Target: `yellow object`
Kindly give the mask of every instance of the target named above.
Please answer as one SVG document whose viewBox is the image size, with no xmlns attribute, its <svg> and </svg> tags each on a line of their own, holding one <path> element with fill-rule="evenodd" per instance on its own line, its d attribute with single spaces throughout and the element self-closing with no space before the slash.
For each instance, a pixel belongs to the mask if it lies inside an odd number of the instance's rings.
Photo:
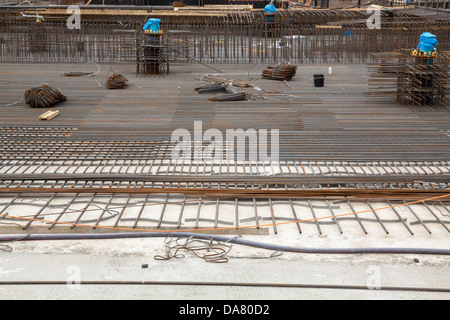
<svg viewBox="0 0 450 320">
<path fill-rule="evenodd" d="M 411 54 L 415 57 L 435 57 L 437 56 L 437 52 L 435 51 L 426 53 L 422 51 L 418 50 L 413 50 Z"/>
<path fill-rule="evenodd" d="M 153 32 L 148 30 L 145 30 L 145 33 L 148 34 L 155 34 L 156 35 L 157 34 L 162 35 L 163 33 L 163 31 L 161 30 L 157 32 Z"/>
</svg>

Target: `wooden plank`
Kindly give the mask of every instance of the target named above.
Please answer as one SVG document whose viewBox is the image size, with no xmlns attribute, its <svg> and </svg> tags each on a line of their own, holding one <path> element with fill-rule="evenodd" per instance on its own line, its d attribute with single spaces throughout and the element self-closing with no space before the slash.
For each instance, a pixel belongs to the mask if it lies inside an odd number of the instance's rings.
<svg viewBox="0 0 450 320">
<path fill-rule="evenodd" d="M 318 29 L 342 29 L 342 26 L 338 25 L 340 26 L 332 25 L 315 25 L 315 28 Z"/>
<path fill-rule="evenodd" d="M 48 121 L 54 118 L 60 114 L 59 110 L 54 111 L 50 110 L 40 116 L 39 117 L 40 120 L 46 120 Z"/>
</svg>

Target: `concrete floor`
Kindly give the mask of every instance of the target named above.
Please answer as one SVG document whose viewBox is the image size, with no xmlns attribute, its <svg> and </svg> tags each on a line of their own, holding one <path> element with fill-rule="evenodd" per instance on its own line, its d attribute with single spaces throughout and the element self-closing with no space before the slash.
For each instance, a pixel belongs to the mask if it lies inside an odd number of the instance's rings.
<svg viewBox="0 0 450 320">
<path fill-rule="evenodd" d="M 0 295 L 8 299 L 140 299 L 163 300 L 222 300 L 226 299 L 259 300 L 372 299 L 450 299 L 450 292 L 422 292 L 402 290 L 396 291 L 385 290 L 386 287 L 450 289 L 448 274 L 450 270 L 450 260 L 446 257 L 425 256 L 359 255 L 348 256 L 332 255 L 312 255 L 287 253 L 270 259 L 271 251 L 234 245 L 229 254 L 229 262 L 222 264 L 209 263 L 186 252 L 185 258 L 166 261 L 156 261 L 154 255 L 164 255 L 163 239 L 134 239 L 128 240 L 51 242 L 25 242 L 10 244 L 14 251 L 10 253 L 0 252 L 0 282 L 29 281 L 61 281 L 59 285 L 0 285 Z M 158 282 L 158 284 L 128 285 L 101 285 L 79 284 L 79 282 L 104 281 Z M 364 286 L 373 290 L 319 288 L 326 285 L 339 286 Z M 306 285 L 311 287 L 264 287 L 263 284 L 273 284 Z M 217 283 L 234 283 L 257 284 L 259 286 L 222 286 Z M 265 236 L 258 241 L 269 241 Z M 175 283 L 200 283 L 194 285 Z M 148 264 L 148 268 L 142 268 L 142 264 Z M 159 282 L 172 282 L 167 285 Z"/>
</svg>

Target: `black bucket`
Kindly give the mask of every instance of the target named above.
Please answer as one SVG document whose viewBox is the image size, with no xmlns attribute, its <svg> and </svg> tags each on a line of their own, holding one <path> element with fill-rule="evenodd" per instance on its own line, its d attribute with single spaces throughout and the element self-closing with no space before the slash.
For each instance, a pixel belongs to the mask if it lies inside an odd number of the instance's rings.
<svg viewBox="0 0 450 320">
<path fill-rule="evenodd" d="M 315 75 L 314 76 L 314 83 L 315 87 L 324 87 L 324 75 L 322 74 L 317 74 Z"/>
</svg>

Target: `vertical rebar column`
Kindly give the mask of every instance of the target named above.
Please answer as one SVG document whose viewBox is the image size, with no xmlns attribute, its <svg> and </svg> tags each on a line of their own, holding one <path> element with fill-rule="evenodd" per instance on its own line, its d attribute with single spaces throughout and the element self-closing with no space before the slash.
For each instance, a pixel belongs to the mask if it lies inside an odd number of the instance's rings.
<svg viewBox="0 0 450 320">
<path fill-rule="evenodd" d="M 163 39 L 163 32 L 156 33 L 147 33 L 139 35 L 144 38 L 140 41 L 138 41 L 139 46 L 137 49 L 137 74 L 148 75 L 155 75 L 164 73 L 168 73 L 168 58 L 166 52 L 165 54 Z"/>
</svg>

